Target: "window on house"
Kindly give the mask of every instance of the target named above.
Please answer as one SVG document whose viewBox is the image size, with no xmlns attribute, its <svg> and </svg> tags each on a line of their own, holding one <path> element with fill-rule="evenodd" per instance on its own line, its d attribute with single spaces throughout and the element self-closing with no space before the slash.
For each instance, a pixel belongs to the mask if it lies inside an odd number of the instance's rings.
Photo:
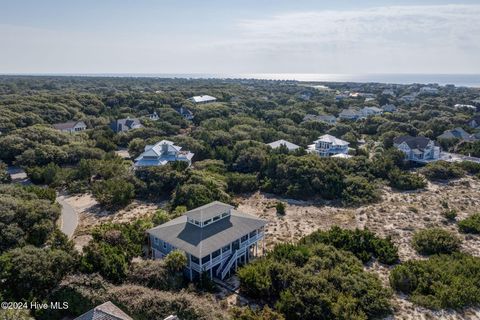
<svg viewBox="0 0 480 320">
<path fill-rule="evenodd" d="M 215 251 L 212 253 L 212 258 L 215 258 L 219 256 L 220 254 L 220 249 Z"/>
<path fill-rule="evenodd" d="M 255 237 L 257 233 L 256 229 L 254 232 L 253 230 L 250 234 L 250 238 Z"/>
<path fill-rule="evenodd" d="M 230 250 L 230 245 L 229 245 L 227 246 L 226 246 L 222 248 L 222 252 L 224 253 Z"/>
<path fill-rule="evenodd" d="M 220 218 L 220 216 L 216 216 L 213 218 L 213 222 L 218 221 Z"/>
<path fill-rule="evenodd" d="M 196 220 L 194 220 L 194 224 L 199 226 L 200 224 L 200 222 Z"/>
<path fill-rule="evenodd" d="M 199 263 L 199 259 L 196 257 L 192 255 L 191 256 L 191 262 L 197 264 Z"/>
<path fill-rule="evenodd" d="M 248 235 L 246 235 L 241 238 L 241 242 L 245 242 L 248 238 Z"/>
<path fill-rule="evenodd" d="M 167 249 L 167 244 L 164 240 L 163 244 L 163 248 L 166 249 Z"/>
<path fill-rule="evenodd" d="M 230 213 L 226 212 L 222 214 L 222 218 L 228 216 L 229 214 Z"/>
<path fill-rule="evenodd" d="M 204 264 L 210 261 L 210 255 L 203 257 L 202 260 L 202 264 Z"/>
<path fill-rule="evenodd" d="M 203 225 L 206 226 L 211 223 L 211 219 L 205 221 L 204 220 Z"/>
<path fill-rule="evenodd" d="M 155 237 L 154 238 L 154 244 L 158 245 L 159 243 L 159 239 Z"/>
</svg>

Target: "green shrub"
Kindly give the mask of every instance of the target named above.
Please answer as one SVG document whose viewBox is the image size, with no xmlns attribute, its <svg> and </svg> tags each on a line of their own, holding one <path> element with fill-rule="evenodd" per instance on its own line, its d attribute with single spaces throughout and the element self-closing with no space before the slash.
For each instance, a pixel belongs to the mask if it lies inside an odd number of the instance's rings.
<svg viewBox="0 0 480 320">
<path fill-rule="evenodd" d="M 454 209 L 449 209 L 451 210 L 446 209 L 448 210 L 443 211 L 442 215 L 448 220 L 450 221 L 454 221 L 456 219 L 457 215 L 457 211 Z"/>
<path fill-rule="evenodd" d="M 10 174 L 9 174 L 7 169 L 7 165 L 0 161 L 0 183 L 9 183 L 11 180 Z"/>
<path fill-rule="evenodd" d="M 457 164 L 460 167 L 468 173 L 474 175 L 480 174 L 480 163 L 475 162 L 471 161 L 463 161 Z"/>
<path fill-rule="evenodd" d="M 275 305 L 275 309 L 284 315 L 286 319 L 364 319 L 384 316 L 390 312 L 390 291 L 382 287 L 381 283 L 377 277 L 364 271 L 361 262 L 350 253 L 330 246 L 318 243 L 311 243 L 304 245 L 281 245 L 266 257 L 258 259 L 240 269 L 238 273 L 241 286 L 241 291 L 253 298 L 260 299 Z"/>
<path fill-rule="evenodd" d="M 129 182 L 124 180 L 124 178 L 114 178 L 106 180 L 101 180 L 94 183 L 92 188 L 93 194 L 96 199 L 100 204 L 110 208 L 121 207 L 126 205 L 131 202 L 135 195 L 134 185 Z"/>
<path fill-rule="evenodd" d="M 453 234 L 445 230 L 438 228 L 432 228 L 430 229 L 426 229 L 416 232 L 413 237 L 412 242 L 413 246 L 417 252 L 421 254 L 426 255 L 445 253 L 451 253 L 458 250 L 461 242 L 460 239 Z"/>
<path fill-rule="evenodd" d="M 350 251 L 361 260 L 365 263 L 369 261 L 374 257 L 378 259 L 380 263 L 391 264 L 398 262 L 398 250 L 392 242 L 390 238 L 384 239 L 378 237 L 373 233 L 367 229 L 363 230 L 356 229 L 352 231 L 340 228 L 336 226 L 327 231 L 316 231 L 302 239 L 300 243 L 323 243 L 331 245 L 339 249 Z"/>
<path fill-rule="evenodd" d="M 457 179 L 463 177 L 465 173 L 457 164 L 444 161 L 436 161 L 434 162 L 428 163 L 425 167 L 421 169 L 421 173 L 426 176 L 430 180 L 444 180 Z"/>
<path fill-rule="evenodd" d="M 270 307 L 266 306 L 260 310 L 253 310 L 249 307 L 241 308 L 237 307 L 233 307 L 231 311 L 232 316 L 234 320 L 285 320 L 282 314 L 273 311 Z"/>
<path fill-rule="evenodd" d="M 424 178 L 417 174 L 413 174 L 408 172 L 403 172 L 399 169 L 395 169 L 388 175 L 389 183 L 391 187 L 399 190 L 411 190 L 422 189 L 426 187 L 426 182 Z"/>
<path fill-rule="evenodd" d="M 363 177 L 357 176 L 349 176 L 344 180 L 345 187 L 342 193 L 342 202 L 346 205 L 359 205 L 376 202 L 381 199 L 380 193 L 376 186 Z"/>
<path fill-rule="evenodd" d="M 467 233 L 480 234 L 480 213 L 476 213 L 465 219 L 460 221 L 458 224 L 459 230 L 464 233 Z"/>
<path fill-rule="evenodd" d="M 152 218 L 152 221 L 155 226 L 163 224 L 169 221 L 170 220 L 170 216 L 169 215 L 165 210 L 159 209 L 155 212 L 155 213 Z"/>
<path fill-rule="evenodd" d="M 129 282 L 155 289 L 162 290 L 179 290 L 185 286 L 185 278 L 181 272 L 172 272 L 167 267 L 164 259 L 159 260 L 142 260 L 132 263 L 127 275 L 127 279 Z"/>
<path fill-rule="evenodd" d="M 179 250 L 173 250 L 164 258 L 167 269 L 172 272 L 181 272 L 187 265 L 187 258 L 184 252 Z"/>
<path fill-rule="evenodd" d="M 228 190 L 235 193 L 239 193 L 252 192 L 258 190 L 259 184 L 258 178 L 256 174 L 246 174 L 234 172 L 235 173 L 228 173 L 227 178 Z"/>
<path fill-rule="evenodd" d="M 276 212 L 277 214 L 282 216 L 286 214 L 286 208 L 285 204 L 281 202 L 277 202 L 276 205 Z"/>
<path fill-rule="evenodd" d="M 416 304 L 429 308 L 436 309 L 445 309 L 449 308 L 460 309 L 480 304 L 480 263 L 480 258 L 461 253 L 454 253 L 450 255 L 435 255 L 426 260 L 410 260 L 402 264 L 395 267 L 390 274 L 390 283 L 393 288 L 398 291 L 409 295 L 409 299 Z"/>
</svg>

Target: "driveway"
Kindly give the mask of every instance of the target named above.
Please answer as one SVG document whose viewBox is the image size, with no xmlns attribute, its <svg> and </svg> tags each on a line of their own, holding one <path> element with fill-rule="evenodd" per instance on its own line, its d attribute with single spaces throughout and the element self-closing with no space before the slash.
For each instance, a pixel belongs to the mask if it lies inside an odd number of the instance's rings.
<svg viewBox="0 0 480 320">
<path fill-rule="evenodd" d="M 64 200 L 64 196 L 57 196 L 57 201 L 62 207 L 61 211 L 60 224 L 61 231 L 71 239 L 78 225 L 78 215 L 74 207 L 69 204 Z"/>
</svg>

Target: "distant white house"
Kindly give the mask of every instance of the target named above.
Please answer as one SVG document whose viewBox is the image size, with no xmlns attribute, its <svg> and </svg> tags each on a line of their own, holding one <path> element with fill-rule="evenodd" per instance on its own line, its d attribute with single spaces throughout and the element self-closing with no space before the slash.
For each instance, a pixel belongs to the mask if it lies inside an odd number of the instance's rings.
<svg viewBox="0 0 480 320">
<path fill-rule="evenodd" d="M 426 86 L 427 87 L 422 87 L 419 92 L 420 94 L 431 95 L 435 95 L 439 93 L 439 92 L 438 88 L 437 88 Z"/>
<path fill-rule="evenodd" d="M 393 89 L 385 89 L 382 91 L 382 95 L 389 96 L 393 96 L 394 98 L 395 94 L 395 93 Z"/>
<path fill-rule="evenodd" d="M 135 159 L 135 167 L 157 166 L 161 166 L 166 164 L 170 162 L 180 161 L 184 161 L 191 165 L 191 160 L 194 154 L 189 151 L 180 150 L 183 148 L 175 145 L 173 142 L 167 140 L 163 140 L 153 145 L 149 145 L 145 146 L 144 152 L 140 156 Z"/>
<path fill-rule="evenodd" d="M 135 118 L 128 118 L 124 119 L 119 119 L 115 120 L 110 124 L 110 128 L 116 133 L 129 131 L 130 130 L 141 128 L 143 127 L 139 119 Z"/>
<path fill-rule="evenodd" d="M 383 114 L 383 110 L 377 107 L 364 107 L 361 111 L 363 115 L 364 116 L 366 117 L 379 115 Z"/>
<path fill-rule="evenodd" d="M 458 110 L 461 109 L 467 109 L 475 111 L 477 110 L 477 107 L 473 105 L 461 104 L 455 104 L 454 107 L 454 109 Z"/>
<path fill-rule="evenodd" d="M 187 120 L 192 120 L 194 117 L 194 115 L 188 108 L 182 106 L 174 108 L 175 111 L 180 114 L 183 118 Z"/>
<path fill-rule="evenodd" d="M 349 142 L 339 139 L 331 135 L 328 134 L 320 136 L 318 140 L 314 141 L 314 144 L 308 146 L 308 152 L 320 155 L 322 157 L 328 157 L 340 154 L 348 155 L 349 146 Z"/>
<path fill-rule="evenodd" d="M 158 114 L 154 111 L 153 113 L 148 116 L 149 119 L 153 121 L 158 121 L 159 119 L 159 118 Z"/>
<path fill-rule="evenodd" d="M 396 112 L 397 109 L 395 105 L 393 104 L 386 104 L 381 107 L 384 112 L 389 112 L 391 113 Z"/>
<path fill-rule="evenodd" d="M 376 94 L 372 93 L 359 93 L 359 96 L 367 99 L 373 99 L 373 101 L 376 97 Z"/>
<path fill-rule="evenodd" d="M 422 136 L 417 137 L 407 136 L 402 136 L 394 139 L 394 146 L 405 154 L 405 158 L 411 161 L 423 163 L 439 160 L 440 156 L 440 147 L 435 145 L 434 141 Z"/>
<path fill-rule="evenodd" d="M 202 95 L 200 96 L 194 96 L 188 99 L 189 100 L 197 104 L 202 104 L 214 102 L 218 99 L 214 97 L 209 95 Z"/>
<path fill-rule="evenodd" d="M 315 121 L 322 122 L 330 124 L 335 124 L 337 121 L 336 117 L 332 115 L 318 115 L 308 114 L 304 116 L 303 121 Z"/>
<path fill-rule="evenodd" d="M 81 121 L 71 121 L 69 122 L 53 124 L 53 127 L 58 130 L 63 132 L 74 133 L 86 130 L 87 128 L 85 122 Z"/>
<path fill-rule="evenodd" d="M 313 95 L 312 92 L 306 91 L 301 93 L 300 92 L 299 97 L 300 99 L 306 101 L 310 100 Z"/>
<path fill-rule="evenodd" d="M 281 139 L 267 144 L 269 146 L 273 149 L 276 149 L 282 147 L 280 146 L 285 146 L 289 151 L 293 151 L 298 149 L 301 147 L 297 145 L 285 140 Z"/>
<path fill-rule="evenodd" d="M 348 108 L 341 111 L 339 115 L 339 118 L 343 120 L 358 120 L 365 117 L 363 113 L 360 110 L 352 108 Z"/>
</svg>

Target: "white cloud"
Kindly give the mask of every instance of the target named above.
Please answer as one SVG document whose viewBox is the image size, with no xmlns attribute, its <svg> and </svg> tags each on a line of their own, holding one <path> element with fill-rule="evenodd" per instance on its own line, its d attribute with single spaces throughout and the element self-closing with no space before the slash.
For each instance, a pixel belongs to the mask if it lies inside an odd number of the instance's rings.
<svg viewBox="0 0 480 320">
<path fill-rule="evenodd" d="M 219 23 L 217 32 L 175 33 L 175 25 L 164 32 L 119 32 L 117 28 L 96 32 L 76 32 L 59 29 L 30 28 L 22 26 L 0 25 L 0 72 L 5 72 L 140 73 L 309 73 L 480 73 L 480 5 L 439 5 L 435 6 L 399 6 L 368 8 L 362 10 L 294 12 L 268 16 L 263 19 L 239 20 Z M 159 22 L 157 30 L 163 30 Z"/>
<path fill-rule="evenodd" d="M 402 6 L 382 7 L 351 11 L 321 11 L 279 14 L 262 20 L 244 20 L 237 23 L 241 34 L 241 41 L 234 43 L 231 49 L 239 60 L 243 54 L 266 72 L 339 72 L 400 72 L 415 73 L 430 72 L 434 73 L 449 72 L 480 72 L 480 5 L 440 5 L 438 6 Z"/>
</svg>

